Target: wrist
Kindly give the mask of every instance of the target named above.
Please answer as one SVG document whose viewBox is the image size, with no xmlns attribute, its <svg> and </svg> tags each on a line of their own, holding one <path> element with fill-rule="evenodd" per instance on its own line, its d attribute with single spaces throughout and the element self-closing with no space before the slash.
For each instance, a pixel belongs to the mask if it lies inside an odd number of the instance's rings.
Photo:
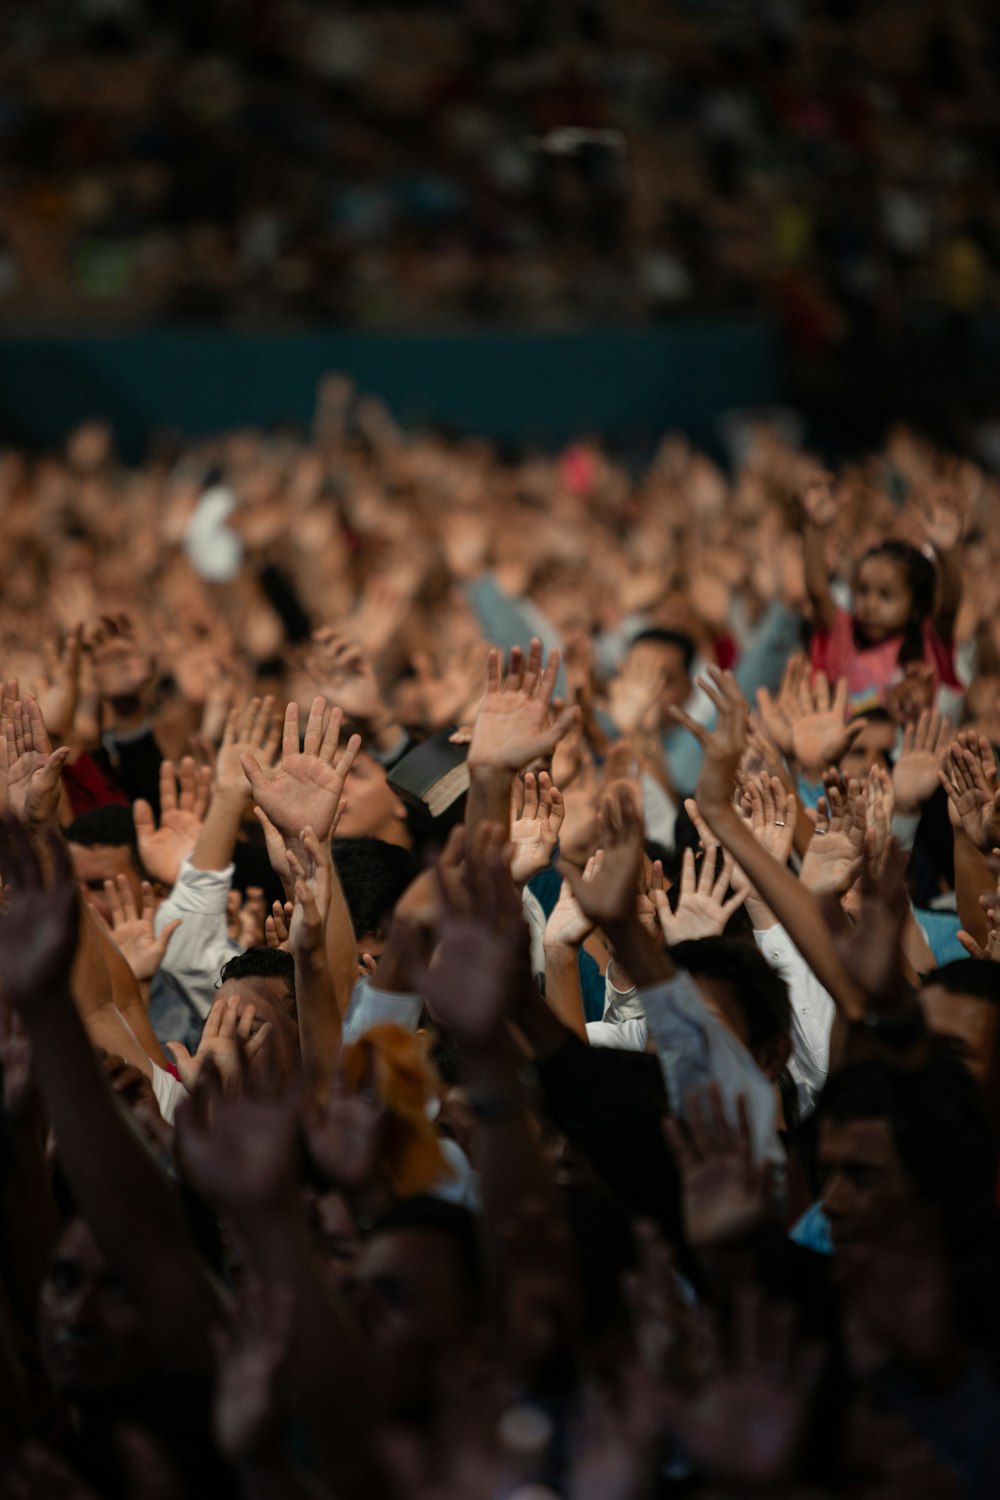
<svg viewBox="0 0 1000 1500">
<path fill-rule="evenodd" d="M 570 964 L 568 963 L 575 962 L 580 943 L 545 937 L 543 941 L 543 950 L 546 962 Z"/>
</svg>

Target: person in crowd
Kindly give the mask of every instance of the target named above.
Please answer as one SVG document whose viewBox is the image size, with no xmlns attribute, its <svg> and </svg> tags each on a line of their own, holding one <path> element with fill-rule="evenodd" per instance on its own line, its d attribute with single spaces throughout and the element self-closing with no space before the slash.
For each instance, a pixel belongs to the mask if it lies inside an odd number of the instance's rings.
<svg viewBox="0 0 1000 1500">
<path fill-rule="evenodd" d="M 115 464 L 103 437 L 74 434 L 64 456 L 0 455 L 3 544 L 19 550 L 0 622 L 0 1497 L 297 1496 L 349 1500 L 768 1494 L 978 1498 L 1000 1492 L 1000 1242 L 997 1043 L 1000 793 L 990 695 L 1000 674 L 1000 482 L 898 431 L 867 469 L 832 478 L 762 427 L 732 475 L 671 438 L 642 475 L 594 449 L 588 463 L 496 455 L 488 446 L 405 432 L 341 384 L 324 383 L 313 435 L 224 434 L 134 469 Z M 203 496 L 226 487 L 226 577 L 198 529 Z M 407 758 L 433 736 L 441 775 L 417 788 Z"/>
</svg>

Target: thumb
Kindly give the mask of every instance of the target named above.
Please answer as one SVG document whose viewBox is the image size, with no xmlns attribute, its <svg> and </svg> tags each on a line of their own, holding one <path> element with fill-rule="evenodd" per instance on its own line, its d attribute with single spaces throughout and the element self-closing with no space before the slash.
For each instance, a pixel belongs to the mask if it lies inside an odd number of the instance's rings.
<svg viewBox="0 0 1000 1500">
<path fill-rule="evenodd" d="M 194 1084 L 197 1071 L 194 1060 L 185 1045 L 180 1042 L 168 1042 L 165 1049 L 171 1054 L 183 1085 L 190 1091 Z"/>
<path fill-rule="evenodd" d="M 263 779 L 263 770 L 255 757 L 249 754 L 241 754 L 240 759 L 241 766 L 247 779 L 250 783 L 251 789 L 256 793 L 257 788 Z"/>
<path fill-rule="evenodd" d="M 551 751 L 568 732 L 579 719 L 580 711 L 576 704 L 563 710 L 547 732 L 543 742 L 546 751 Z"/>
<path fill-rule="evenodd" d="M 152 836 L 156 830 L 154 817 L 151 804 L 144 799 L 138 799 L 133 804 L 133 819 L 135 828 L 139 838 Z"/>
<path fill-rule="evenodd" d="M 181 919 L 174 919 L 165 926 L 155 944 L 155 950 L 158 963 L 162 961 L 172 935 L 182 924 Z"/>
</svg>

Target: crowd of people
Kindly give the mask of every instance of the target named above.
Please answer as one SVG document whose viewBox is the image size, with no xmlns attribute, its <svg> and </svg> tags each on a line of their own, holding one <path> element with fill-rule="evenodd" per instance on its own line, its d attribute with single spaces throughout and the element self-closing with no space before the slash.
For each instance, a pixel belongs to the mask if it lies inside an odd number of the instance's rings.
<svg viewBox="0 0 1000 1500">
<path fill-rule="evenodd" d="M 460 5 L 248 0 L 207 7 L 182 0 L 92 0 L 75 6 L 44 0 L 0 16 L 0 306 L 7 317 L 57 320 L 166 317 L 267 322 L 322 318 L 363 327 L 509 323 L 549 326 L 670 316 L 683 309 L 760 309 L 780 317 L 799 353 L 816 356 L 856 337 L 995 307 L 1000 246 L 998 32 L 994 7 L 982 0 L 859 3 L 855 0 L 683 0 L 648 6 L 629 0 L 468 0 Z"/>
<path fill-rule="evenodd" d="M 104 425 L 79 427 L 58 455 L 0 455 L 0 877 L 0 1495 L 146 1500 L 232 1494 L 378 1500 L 644 1500 L 661 1494 L 980 1498 L 1000 1490 L 999 1066 L 1000 1062 L 1000 480 L 900 427 L 868 459 L 834 473 L 760 426 L 731 474 L 671 435 L 640 474 L 582 440 L 556 456 L 501 460 L 486 442 L 401 431 L 383 408 L 334 375 L 323 382 L 309 436 L 240 431 L 125 468 Z"/>
</svg>

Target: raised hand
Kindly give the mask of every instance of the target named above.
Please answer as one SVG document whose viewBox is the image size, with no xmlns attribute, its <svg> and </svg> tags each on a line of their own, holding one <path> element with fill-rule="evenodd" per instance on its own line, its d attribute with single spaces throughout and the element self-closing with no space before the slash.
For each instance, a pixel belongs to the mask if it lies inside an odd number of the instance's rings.
<svg viewBox="0 0 1000 1500">
<path fill-rule="evenodd" d="M 995 755 L 989 740 L 972 732 L 963 731 L 951 747 L 944 767 L 939 773 L 939 780 L 948 794 L 950 818 L 954 827 L 961 828 L 980 849 L 987 850 L 1000 843 L 1000 796 Z"/>
<path fill-rule="evenodd" d="M 192 756 L 182 758 L 176 777 L 173 763 L 167 759 L 161 763 L 159 777 L 160 819 L 158 828 L 151 805 L 141 798 L 132 805 L 140 858 L 144 867 L 152 877 L 171 887 L 176 882 L 183 862 L 193 852 L 203 825 L 208 803 L 211 772 L 207 767 L 198 768 Z"/>
<path fill-rule="evenodd" d="M 517 885 L 524 885 L 535 875 L 546 868 L 556 845 L 566 813 L 561 794 L 546 772 L 539 773 L 525 772 L 522 784 L 515 780 L 512 789 L 512 804 L 510 840 L 512 847 L 511 877 Z"/>
<path fill-rule="evenodd" d="M 665 1394 L 665 1419 L 683 1435 L 685 1447 L 710 1475 L 755 1489 L 764 1485 L 775 1493 L 795 1474 L 799 1452 L 824 1361 L 823 1347 L 815 1342 L 802 1343 L 796 1336 L 794 1311 L 787 1305 L 765 1302 L 757 1287 L 747 1287 L 737 1293 L 727 1349 L 718 1337 L 706 1341 L 715 1353 L 702 1381 L 688 1388 L 675 1384 Z"/>
<path fill-rule="evenodd" d="M 320 695 L 313 700 L 301 751 L 299 747 L 299 712 L 297 703 L 289 703 L 285 714 L 281 758 L 275 770 L 265 770 L 252 754 L 243 754 L 241 761 L 256 803 L 286 839 L 297 839 L 303 827 L 312 827 L 322 841 L 330 838 L 341 810 L 345 782 L 361 748 L 360 736 L 352 734 L 345 748 L 338 753 L 339 733 L 343 715 L 338 708 L 331 709 L 324 726 L 326 703 Z"/>
<path fill-rule="evenodd" d="M 727 1120 L 718 1086 L 714 1083 L 703 1089 L 691 1090 L 684 1101 L 684 1123 L 672 1118 L 665 1122 L 666 1135 L 677 1162 L 682 1184 L 682 1206 L 687 1239 L 693 1248 L 703 1250 L 717 1249 L 742 1242 L 768 1218 L 773 1206 L 771 1174 L 767 1165 L 754 1162 L 749 1120 L 743 1095 L 737 1096 L 737 1122 L 735 1128 Z"/>
<path fill-rule="evenodd" d="M 265 922 L 265 937 L 266 945 L 271 948 L 288 950 L 289 929 L 295 905 L 290 901 L 283 902 L 275 901 L 272 906 L 272 911 L 267 916 Z"/>
<path fill-rule="evenodd" d="M 604 794 L 598 814 L 598 836 L 601 847 L 601 859 L 584 874 L 565 863 L 560 864 L 560 872 L 568 883 L 579 906 L 590 921 L 606 930 L 610 926 L 626 924 L 635 919 L 639 875 L 643 858 L 643 826 L 641 813 L 630 787 L 624 783 L 616 783 Z"/>
<path fill-rule="evenodd" d="M 900 953 L 901 935 L 911 911 L 904 880 L 908 856 L 890 836 L 880 866 L 875 859 L 875 834 L 866 834 L 866 847 L 859 885 L 860 905 L 858 920 L 853 926 L 833 934 L 839 956 L 849 975 L 875 1009 L 893 1009 L 904 999 Z"/>
<path fill-rule="evenodd" d="M 888 840 L 890 835 L 895 806 L 891 780 L 884 767 L 875 765 L 869 772 L 865 795 L 867 833 L 872 836 L 872 856 L 875 861 L 876 872 L 881 869 Z"/>
<path fill-rule="evenodd" d="M 553 648 L 543 671 L 541 642 L 536 638 L 531 642 L 527 659 L 518 647 L 511 652 L 506 677 L 502 677 L 500 652 L 490 651 L 487 663 L 487 690 L 474 721 L 468 757 L 469 770 L 492 770 L 513 773 L 523 769 L 536 759 L 549 754 L 576 721 L 579 711 L 575 706 L 564 710 L 550 723 L 550 706 L 559 666 L 559 652 Z"/>
<path fill-rule="evenodd" d="M 336 1074 L 322 1108 L 311 1113 L 306 1119 L 306 1139 L 311 1156 L 328 1179 L 345 1193 L 357 1193 L 368 1186 L 376 1172 L 388 1111 L 376 1090 L 374 1073 L 375 1061 L 373 1048 L 366 1047 L 366 1072 L 358 1089 L 350 1089 L 341 1072 Z"/>
<path fill-rule="evenodd" d="M 568 881 L 564 879 L 561 885 L 558 900 L 547 920 L 544 935 L 545 947 L 579 947 L 594 930 L 595 924 L 583 911 Z M 599 871 L 603 860 L 603 852 L 598 850 L 588 860 L 582 874 L 582 881 L 589 883 Z"/>
<path fill-rule="evenodd" d="M 212 1344 L 217 1368 L 213 1409 L 213 1428 L 218 1447 L 230 1460 L 246 1462 L 269 1457 L 280 1457 L 283 1433 L 283 1403 L 278 1385 L 290 1346 L 294 1295 L 291 1289 L 247 1272 L 237 1299 L 229 1311 L 225 1324 L 212 1330 Z"/>
<path fill-rule="evenodd" d="M 655 891 L 653 897 L 663 935 L 668 945 L 673 947 L 683 942 L 720 935 L 732 914 L 746 901 L 746 886 L 726 899 L 733 872 L 733 860 L 725 854 L 717 871 L 718 848 L 705 850 L 700 871 L 696 879 L 694 852 L 689 848 L 684 851 L 676 910 L 672 910 L 667 893 Z"/>
<path fill-rule="evenodd" d="M 786 864 L 791 854 L 794 841 L 797 813 L 797 800 L 794 792 L 787 789 L 780 778 L 763 774 L 758 777 L 750 777 L 745 781 L 740 802 L 741 813 L 749 823 L 756 840 L 778 863 Z M 748 883 L 742 871 L 737 866 L 733 873 L 733 889 L 741 889 Z"/>
<path fill-rule="evenodd" d="M 253 698 L 241 708 L 233 707 L 227 716 L 220 747 L 215 764 L 215 795 L 237 797 L 249 804 L 251 796 L 250 784 L 242 763 L 243 757 L 257 756 L 268 769 L 272 766 L 280 741 L 280 721 L 275 712 L 275 699 L 271 696 Z"/>
<path fill-rule="evenodd" d="M 804 771 L 816 774 L 837 763 L 865 728 L 865 720 L 847 721 L 847 679 L 839 679 L 832 697 L 826 675 L 818 672 L 812 685 L 807 674 L 800 683 L 799 699 L 792 723 L 792 753 Z"/>
<path fill-rule="evenodd" d="M 961 929 L 956 935 L 959 941 L 971 957 L 1000 963 L 1000 899 L 997 895 L 989 894 L 980 897 L 980 903 L 986 915 L 987 931 L 985 945 L 981 945 L 971 934 Z M 998 856 L 995 849 L 994 857 Z"/>
<path fill-rule="evenodd" d="M 466 846 L 464 873 L 466 900 L 460 907 L 452 899 L 443 881 L 439 883 L 444 913 L 439 928 L 440 947 L 434 966 L 419 968 L 418 986 L 432 1009 L 461 1047 L 477 1049 L 493 1044 L 502 1033 L 506 1007 L 530 977 L 529 933 L 523 918 L 521 901 L 509 873 L 509 850 L 505 845 L 503 828 L 486 823 Z"/>
<path fill-rule="evenodd" d="M 965 510 L 959 495 L 950 487 L 934 488 L 926 493 L 919 505 L 919 512 L 926 540 L 939 553 L 951 552 L 961 541 L 965 526 Z"/>
<path fill-rule="evenodd" d="M 59 807 L 61 772 L 69 753 L 68 747 L 62 747 L 53 753 L 39 705 L 33 697 L 13 703 L 11 715 L 5 726 L 8 807 L 14 815 L 31 827 L 36 828 L 55 822 Z"/>
<path fill-rule="evenodd" d="M 843 896 L 853 887 L 861 871 L 866 835 L 866 806 L 859 782 L 853 779 L 845 784 L 835 773 L 823 778 L 826 792 L 819 802 L 817 824 L 801 867 L 800 878 L 804 886 L 818 896 L 824 895 Z"/>
<path fill-rule="evenodd" d="M 374 732 L 380 723 L 392 717 L 384 705 L 379 687 L 371 662 L 358 644 L 332 627 L 322 627 L 313 632 L 311 646 L 306 653 L 306 668 L 329 702 L 339 708 L 350 720 Z"/>
<path fill-rule="evenodd" d="M 45 831 L 51 877 L 46 881 L 41 861 L 24 826 L 8 812 L 0 821 L 0 860 L 5 884 L 6 904 L 0 920 L 0 995 L 22 1013 L 67 996 L 71 963 L 77 947 L 79 923 L 79 890 L 66 847 L 55 831 Z"/>
<path fill-rule="evenodd" d="M 150 882 L 142 882 L 140 904 L 137 909 L 131 886 L 126 876 L 120 874 L 115 881 L 105 880 L 104 887 L 110 913 L 110 933 L 125 958 L 135 978 L 141 982 L 151 980 L 159 968 L 172 935 L 182 923 L 180 918 L 167 923 L 158 939 L 154 934 L 155 905 Z"/>
<path fill-rule="evenodd" d="M 950 721 L 939 714 L 925 709 L 915 723 L 907 724 L 903 737 L 902 749 L 892 772 L 892 783 L 897 811 L 903 815 L 916 815 L 937 789 L 939 782 L 939 772 L 943 768 L 952 739 L 953 729 Z"/>
<path fill-rule="evenodd" d="M 748 721 L 748 707 L 733 673 L 708 668 L 709 680 L 701 679 L 699 685 L 715 706 L 717 713 L 715 728 L 710 731 L 692 719 L 682 710 L 673 706 L 671 715 L 698 739 L 704 750 L 703 762 L 696 789 L 696 801 L 703 816 L 710 825 L 713 815 L 730 807 L 738 771 L 746 745 Z"/>
<path fill-rule="evenodd" d="M 73 728 L 80 692 L 80 679 L 82 644 L 82 626 L 78 625 L 67 634 L 64 645 L 52 663 L 49 677 L 36 682 L 36 694 L 43 719 L 50 732 L 59 739 L 67 740 Z"/>
<path fill-rule="evenodd" d="M 300 832 L 302 858 L 292 849 L 288 849 L 288 861 L 294 880 L 295 903 L 288 931 L 289 947 L 292 952 L 315 953 L 323 948 L 325 931 L 332 898 L 333 872 L 329 845 L 321 846 L 314 829 L 307 827 Z"/>
<path fill-rule="evenodd" d="M 266 1101 L 245 1092 L 227 1097 L 218 1070 L 212 1061 L 202 1068 L 189 1099 L 179 1105 L 175 1119 L 177 1157 L 184 1175 L 202 1195 L 220 1211 L 258 1210 L 266 1205 L 282 1202 L 296 1191 L 298 1122 L 294 1100 Z"/>
<path fill-rule="evenodd" d="M 181 1042 L 167 1042 L 167 1049 L 173 1058 L 182 1082 L 190 1094 L 194 1088 L 210 1058 L 222 1092 L 234 1097 L 243 1092 L 246 1086 L 250 1062 L 269 1044 L 273 1029 L 272 1022 L 264 1022 L 255 1030 L 255 1008 L 251 1003 L 241 1010 L 239 994 L 214 1000 L 207 1018 L 194 1057 Z"/>
<path fill-rule="evenodd" d="M 798 708 L 802 683 L 809 678 L 809 662 L 803 653 L 795 653 L 786 664 L 776 699 L 765 686 L 757 690 L 757 705 L 762 725 L 783 755 L 790 756 L 793 748 L 792 733 L 793 723 L 798 714 Z"/>
</svg>

